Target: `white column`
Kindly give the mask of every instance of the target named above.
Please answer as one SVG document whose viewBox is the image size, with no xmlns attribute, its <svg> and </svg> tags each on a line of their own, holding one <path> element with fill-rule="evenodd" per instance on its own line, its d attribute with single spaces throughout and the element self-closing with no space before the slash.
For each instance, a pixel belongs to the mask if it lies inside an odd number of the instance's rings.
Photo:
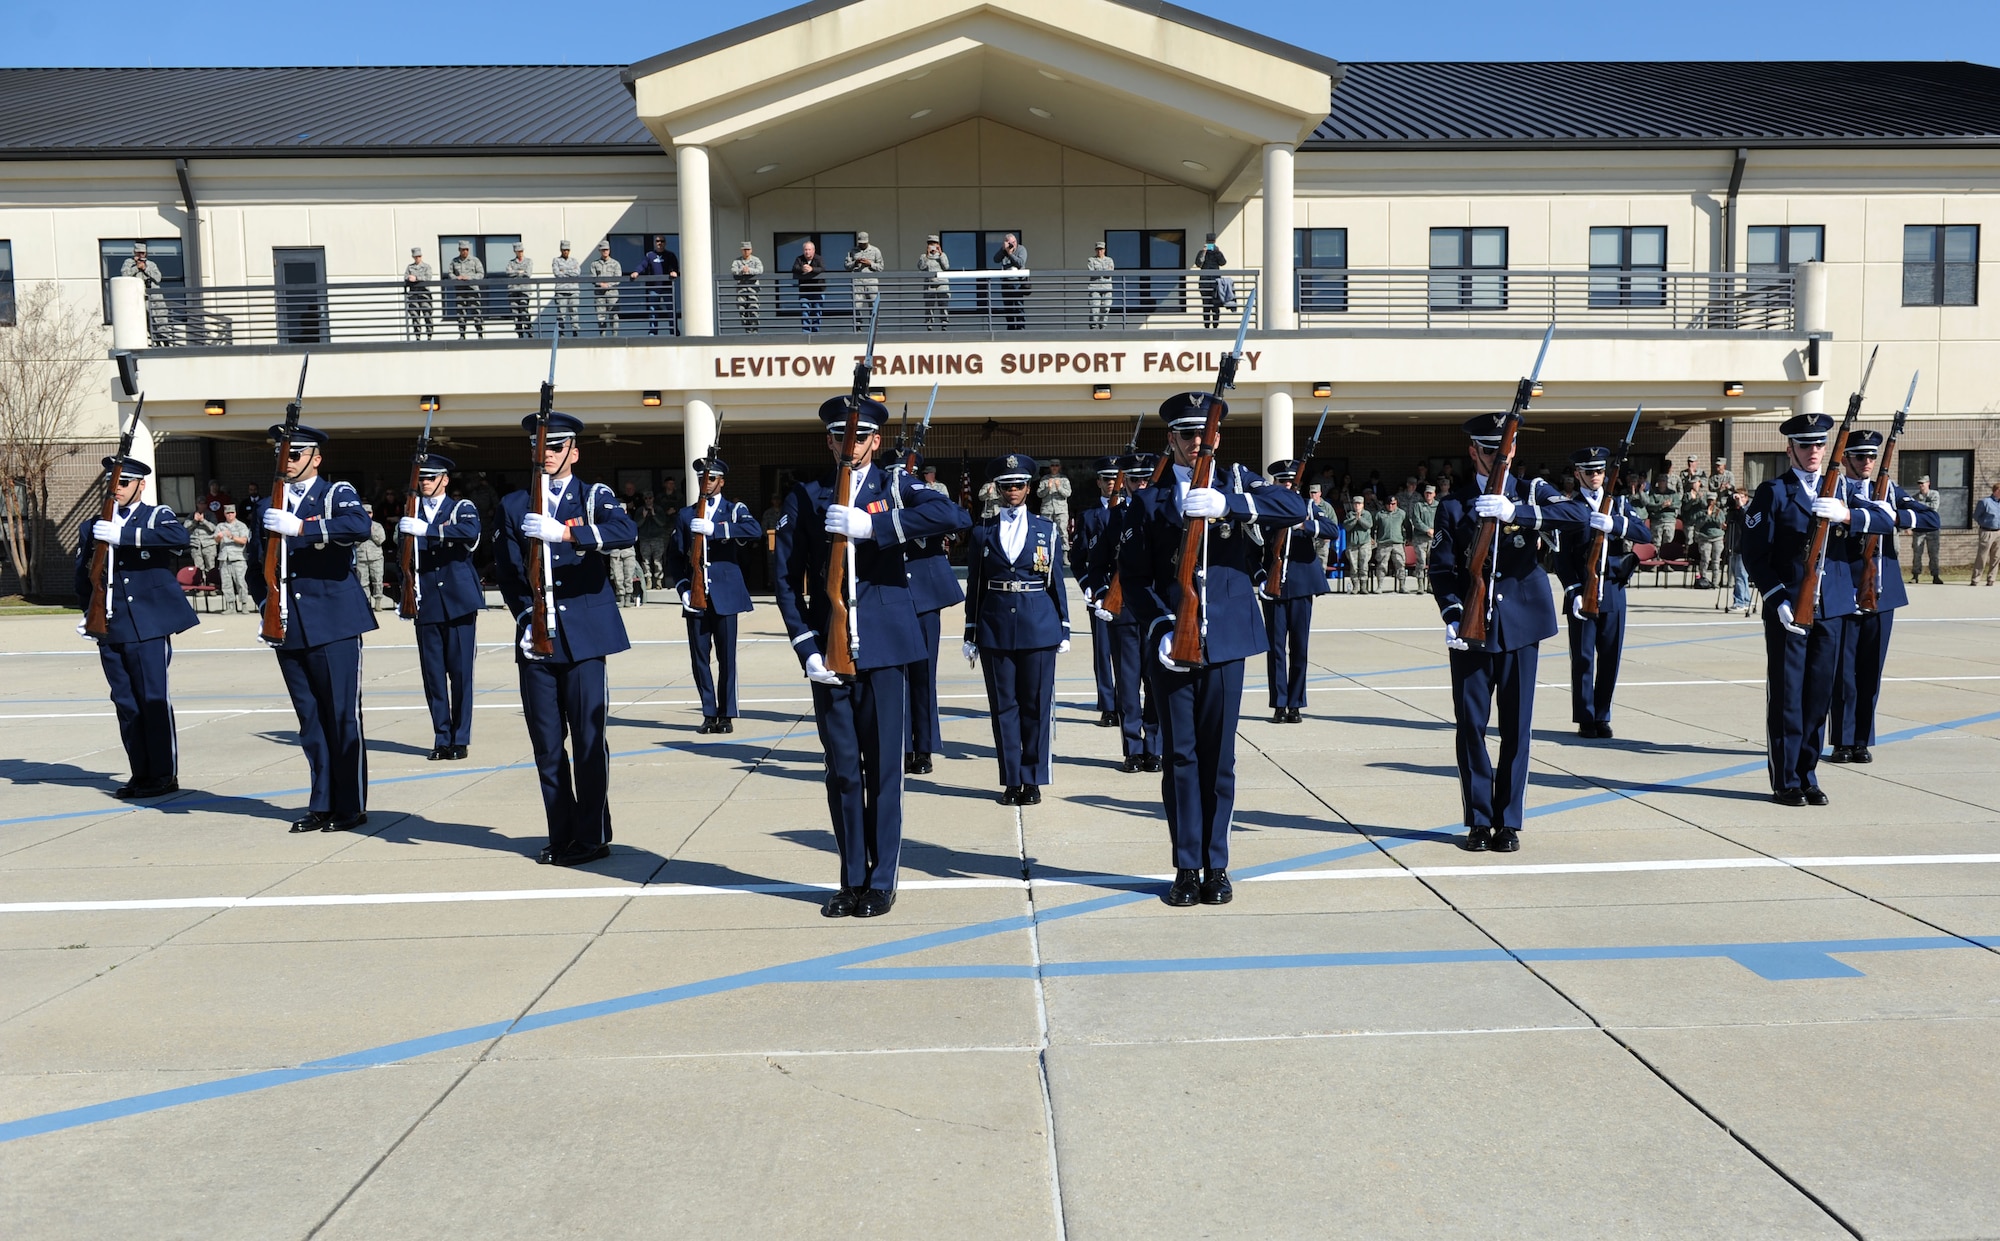
<svg viewBox="0 0 2000 1241">
<path fill-rule="evenodd" d="M 715 297 L 709 155 L 705 147 L 696 146 L 676 146 L 679 228 L 680 288 L 683 329 L 688 336 L 705 337 L 715 334 Z"/>
<path fill-rule="evenodd" d="M 156 437 L 149 417 L 141 414 L 134 431 L 131 456 L 143 462 L 157 475 Z M 157 493 L 155 483 L 146 498 L 149 502 L 158 503 L 163 502 Z M 131 417 L 122 401 L 117 408 L 121 423 Z M 205 482 L 202 489 L 205 495 Z"/>
<path fill-rule="evenodd" d="M 112 322 L 112 348 L 122 350 L 144 350 L 150 344 L 147 321 L 145 281 L 137 276 L 118 276 L 110 279 Z"/>
<path fill-rule="evenodd" d="M 1274 387 L 1266 392 L 1264 401 L 1262 436 L 1262 458 L 1254 464 L 1261 473 L 1274 461 L 1291 457 L 1293 453 L 1294 425 L 1294 401 L 1289 390 Z"/>
<path fill-rule="evenodd" d="M 1806 385 L 1800 395 L 1795 413 L 1806 414 L 1821 414 L 1825 412 L 1825 386 L 1823 382 L 1811 382 Z"/>
<path fill-rule="evenodd" d="M 1289 330 L 1296 327 L 1294 280 L 1294 152 L 1288 144 L 1268 144 L 1263 149 L 1263 261 L 1259 297 L 1262 304 L 1262 327 L 1267 330 Z M 1286 434 L 1289 443 L 1289 421 Z"/>
<path fill-rule="evenodd" d="M 684 458 L 683 502 L 688 504 L 697 493 L 694 462 L 707 454 L 713 443 L 717 427 L 717 417 L 706 393 L 689 393 L 685 399 L 683 420 Z"/>
</svg>

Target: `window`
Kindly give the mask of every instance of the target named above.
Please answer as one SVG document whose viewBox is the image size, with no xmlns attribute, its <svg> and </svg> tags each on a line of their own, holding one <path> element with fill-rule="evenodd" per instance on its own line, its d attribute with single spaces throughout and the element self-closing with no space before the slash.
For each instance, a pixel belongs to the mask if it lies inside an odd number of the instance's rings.
<svg viewBox="0 0 2000 1241">
<path fill-rule="evenodd" d="M 1905 226 L 1904 235 L 1903 278 L 1903 306 L 1969 306 L 1977 304 L 1977 272 L 1979 229 L 1977 225 L 1944 225 L 1940 226 Z"/>
<path fill-rule="evenodd" d="M 111 320 L 109 280 L 122 274 L 124 264 L 133 257 L 135 245 L 143 243 L 147 247 L 149 263 L 157 266 L 161 275 L 160 289 L 180 290 L 186 287 L 181 241 L 177 238 L 100 240 L 102 282 L 103 321 L 108 324 Z"/>
<path fill-rule="evenodd" d="M 449 278 L 450 264 L 458 258 L 458 246 L 462 241 L 469 245 L 472 257 L 478 258 L 489 275 L 504 272 L 504 266 L 512 257 L 512 245 L 522 238 L 518 235 L 497 235 L 458 234 L 439 236 L 437 252 L 439 276 Z"/>
<path fill-rule="evenodd" d="M 1965 529 L 1971 525 L 1971 485 L 1973 454 L 1968 451 L 1938 451 L 1934 452 L 1900 452 L 1897 459 L 1898 483 L 1908 491 L 1915 492 L 1920 478 L 1929 477 L 1932 489 L 1939 495 L 1937 504 L 1942 529 Z"/>
<path fill-rule="evenodd" d="M 1751 452 L 1745 454 L 1743 487 L 1752 493 L 1763 483 L 1777 476 L 1787 468 L 1785 452 Z"/>
<path fill-rule="evenodd" d="M 941 246 L 953 271 L 982 271 L 999 269 L 996 259 L 1008 234 L 1014 235 L 1019 246 L 1028 247 L 1028 237 L 1019 229 L 945 230 L 939 233 Z M 991 281 L 952 282 L 951 311 L 980 311 L 987 307 Z"/>
<path fill-rule="evenodd" d="M 1430 268 L 1434 273 L 1457 272 L 1465 274 L 1451 275 L 1434 274 L 1430 279 L 1430 305 L 1432 310 L 1503 310 L 1507 304 L 1507 287 L 1504 272 L 1507 266 L 1507 230 L 1503 228 L 1434 228 L 1430 230 Z"/>
<path fill-rule="evenodd" d="M 778 315 L 798 318 L 800 313 L 795 282 L 788 277 L 793 264 L 803 253 L 803 245 L 810 240 L 827 269 L 824 305 L 827 314 L 852 316 L 851 292 L 843 268 L 846 254 L 856 245 L 856 232 L 781 232 L 774 234 L 774 258 L 766 272 L 784 277 L 776 282 Z M 957 255 L 951 255 L 954 269 L 958 266 Z"/>
<path fill-rule="evenodd" d="M 1779 226 L 1751 226 L 1748 230 L 1747 270 L 1754 274 L 1786 274 L 1792 272 L 1799 263 L 1824 260 L 1824 226 L 1783 225 Z"/>
<path fill-rule="evenodd" d="M 678 259 L 679 241 L 678 234 L 635 233 L 607 233 L 603 239 L 611 244 L 611 257 L 619 263 L 621 271 L 627 273 L 637 270 L 642 257 L 651 247 L 651 238 L 656 235 L 664 236 L 667 252 Z M 646 318 L 650 314 L 645 293 L 636 281 L 626 280 L 621 283 L 616 314 L 621 321 Z M 582 259 L 586 274 L 590 263 L 598 257 L 594 242 L 592 248 Z M 504 274 L 504 262 L 512 256 L 510 248 L 501 260 L 500 271 Z M 539 273 L 546 274 L 549 266 L 544 262 L 538 268 Z M 643 325 L 636 325 L 634 330 L 643 331 Z M 622 322 L 614 331 L 623 331 Z M 576 257 L 577 253 L 573 247 L 571 256 Z"/>
<path fill-rule="evenodd" d="M 1303 312 L 1344 312 L 1347 308 L 1347 230 L 1343 228 L 1294 229 L 1294 265 L 1298 275 L 1298 311 Z"/>
<path fill-rule="evenodd" d="M 199 496 L 193 475 L 156 475 L 153 480 L 154 484 L 148 497 L 150 501 L 167 507 L 186 522 L 191 522 Z"/>
<path fill-rule="evenodd" d="M 16 313 L 15 285 L 10 241 L 0 239 L 0 326 L 10 326 L 15 323 Z"/>
<path fill-rule="evenodd" d="M 1665 305 L 1664 277 L 1632 273 L 1665 272 L 1665 227 L 1639 227 L 1593 227 L 1589 231 L 1590 284 L 1588 306 L 1595 308 L 1652 307 Z"/>
<path fill-rule="evenodd" d="M 1120 271 L 1149 269 L 1173 271 L 1175 276 L 1120 278 L 1114 281 L 1113 310 L 1120 313 L 1182 312 L 1186 309 L 1184 280 L 1178 273 L 1187 265 L 1186 230 L 1106 230 L 1104 234 L 1107 255 Z"/>
</svg>

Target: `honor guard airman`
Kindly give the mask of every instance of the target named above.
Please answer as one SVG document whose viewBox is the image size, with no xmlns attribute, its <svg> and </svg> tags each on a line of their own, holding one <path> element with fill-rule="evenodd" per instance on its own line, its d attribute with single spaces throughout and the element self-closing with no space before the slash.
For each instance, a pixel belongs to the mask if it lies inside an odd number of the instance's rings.
<svg viewBox="0 0 2000 1241">
<path fill-rule="evenodd" d="M 542 474 L 529 483 L 543 488 L 543 512 L 530 512 L 530 493 L 519 490 L 504 497 L 495 564 L 503 599 L 517 621 L 517 668 L 525 718 L 539 774 L 550 840 L 537 859 L 544 864 L 575 866 L 608 857 L 613 833 L 608 801 L 608 656 L 630 648 L 610 576 L 608 551 L 635 545 L 637 527 L 610 487 L 575 478 L 582 421 L 560 412 L 549 414 Z M 528 561 L 537 556 L 543 560 L 552 654 L 539 659 L 530 651 L 533 601 L 529 588 Z M 531 437 L 537 431 L 535 414 L 522 421 Z"/>
<path fill-rule="evenodd" d="M 472 725 L 472 697 L 478 616 L 485 606 L 485 596 L 471 558 L 482 534 L 478 508 L 468 499 L 453 499 L 448 494 L 454 462 L 433 452 L 419 469 L 418 515 L 399 519 L 397 536 L 415 538 L 416 608 L 414 623 L 422 683 L 435 734 L 430 761 L 461 760 L 467 757 Z"/>
<path fill-rule="evenodd" d="M 1260 573 L 1258 600 L 1263 613 L 1267 645 L 1267 683 L 1273 723 L 1300 723 L 1306 705 L 1311 621 L 1316 598 L 1329 592 L 1314 541 L 1336 538 L 1339 525 L 1316 511 L 1309 503 L 1306 521 L 1272 536 L 1284 546 L 1286 568 L 1275 598 L 1271 593 L 1274 584 L 1268 580 L 1268 551 L 1264 573 Z M 1290 487 L 1302 463 L 1286 459 L 1270 463 L 1271 480 Z"/>
<path fill-rule="evenodd" d="M 1056 658 L 1070 649 L 1062 531 L 1052 520 L 1031 513 L 1025 504 L 1038 467 L 1033 457 L 1011 453 L 994 460 L 989 471 L 1003 502 L 996 517 L 970 533 L 963 653 L 970 664 L 982 663 L 1005 805 L 1039 805 L 1042 787 L 1052 782 L 1053 702 Z"/>
<path fill-rule="evenodd" d="M 1092 465 L 1100 497 L 1086 506 L 1075 520 L 1076 534 L 1070 548 L 1070 569 L 1088 597 L 1092 592 L 1090 569 L 1095 550 L 1114 527 L 1122 501 L 1122 470 L 1117 456 L 1101 456 Z M 1107 623 L 1093 608 L 1090 619 L 1092 659 L 1099 727 L 1116 727 L 1119 723 L 1112 645 Z"/>
<path fill-rule="evenodd" d="M 669 563 L 684 615 L 693 674 L 704 717 L 698 734 L 733 733 L 733 719 L 738 713 L 738 617 L 754 610 L 741 570 L 741 559 L 761 546 L 763 529 L 746 505 L 723 496 L 728 466 L 721 458 L 712 455 L 694 462 L 699 494 L 694 502 L 678 511 L 669 546 Z M 695 536 L 702 538 L 700 563 L 694 558 Z M 700 575 L 701 589 L 699 601 L 695 589 L 696 575 Z"/>
<path fill-rule="evenodd" d="M 1882 452 L 1883 435 L 1876 431 L 1852 432 L 1844 456 L 1851 535 L 1845 542 L 1854 581 L 1861 582 L 1869 537 L 1879 535 L 1875 608 L 1857 612 L 1842 624 L 1833 701 L 1830 708 L 1832 747 L 1826 762 L 1872 763 L 1876 714 L 1896 610 L 1909 602 L 1898 558 L 1896 531 L 1905 530 L 1921 533 L 1937 529 L 1941 521 L 1936 508 L 1916 501 L 1910 493 L 1891 481 L 1885 500 L 1874 500 L 1875 470 Z"/>
<path fill-rule="evenodd" d="M 1851 511 L 1840 498 L 1818 496 L 1833 419 L 1825 414 L 1798 414 L 1779 426 L 1787 441 L 1787 470 L 1759 485 L 1745 517 L 1744 561 L 1761 598 L 1767 658 L 1767 719 L 1768 771 L 1773 800 L 1788 806 L 1825 805 L 1829 800 L 1816 778 L 1838 662 L 1840 626 L 1856 609 L 1850 561 L 1833 553 L 1830 533 L 1810 627 L 1795 623 L 1804 579 L 1814 516 L 1844 525 Z"/>
<path fill-rule="evenodd" d="M 893 476 L 872 463 L 888 411 L 876 400 L 843 396 L 827 400 L 819 410 L 837 470 L 850 408 L 857 414 L 851 505 L 839 504 L 835 479 L 798 483 L 785 499 L 775 541 L 776 600 L 791 643 L 812 686 L 815 716 L 825 757 L 828 804 L 840 862 L 839 888 L 822 910 L 825 917 L 880 916 L 894 904 L 901 839 L 908 666 L 926 655 L 903 548 L 909 541 L 963 529 L 963 514 L 947 497 L 907 477 Z M 846 536 L 853 556 L 840 567 L 854 640 L 849 650 L 856 672 L 848 679 L 828 668 L 825 657 L 832 611 L 827 582 L 830 536 Z"/>
<path fill-rule="evenodd" d="M 1504 495 L 1484 494 L 1502 440 L 1506 414 L 1478 415 L 1464 423 L 1472 469 L 1439 506 L 1431 556 L 1431 582 L 1445 628 L 1454 697 L 1457 759 L 1468 850 L 1518 851 L 1529 775 L 1529 747 L 1540 643 L 1559 629 L 1547 577 L 1540 560 L 1544 530 L 1582 528 L 1587 521 L 1582 501 L 1567 499 L 1547 482 L 1508 476 Z M 1468 567 L 1483 519 L 1493 517 L 1499 524 L 1487 568 L 1488 598 L 1471 598 Z M 1468 608 L 1487 608 L 1487 639 L 1477 647 L 1458 636 Z M 1489 756 L 1485 737 L 1497 696 L 1500 742 L 1497 766 Z"/>
<path fill-rule="evenodd" d="M 1112 652 L 1113 678 L 1123 757 L 1120 770 L 1126 773 L 1158 772 L 1163 769 L 1160 723 L 1151 682 L 1144 672 L 1148 657 L 1141 649 L 1138 620 L 1131 607 L 1122 603 L 1116 612 L 1109 609 L 1109 592 L 1117 573 L 1121 542 L 1131 537 L 1132 523 L 1139 511 L 1135 498 L 1148 488 L 1159 461 L 1155 454 L 1145 453 L 1122 456 L 1123 502 L 1113 511 L 1105 531 L 1093 544 L 1084 587 L 1090 600 L 1093 619 L 1104 623 Z"/>
<path fill-rule="evenodd" d="M 916 608 L 925 649 L 925 657 L 911 662 L 905 671 L 908 688 L 908 726 L 904 765 L 906 774 L 932 774 L 934 767 L 933 757 L 940 745 L 941 724 L 937 689 L 943 610 L 963 603 L 966 596 L 951 565 L 949 535 L 913 538 L 903 545 L 910 594 Z M 953 504 L 958 516 L 951 533 L 970 528 L 970 516 Z M 901 506 L 902 488 L 898 486 L 888 493 L 892 506 Z M 915 471 L 919 480 L 927 468 L 920 454 L 915 454 Z M 892 470 L 903 475 L 908 461 L 898 461 Z M 942 495 L 947 494 L 935 484 L 919 483 Z"/>
<path fill-rule="evenodd" d="M 355 548 L 368 540 L 372 524 L 353 485 L 321 476 L 326 433 L 301 425 L 291 430 L 283 496 L 259 501 L 251 523 L 260 540 L 256 559 L 282 555 L 280 589 L 285 592 L 285 637 L 275 652 L 298 718 L 300 741 L 312 773 L 308 813 L 290 825 L 293 832 L 352 830 L 366 824 L 368 770 L 362 711 L 362 634 L 378 628 L 373 607 L 354 571 Z M 261 571 L 252 576 L 252 592 L 263 602 L 266 578 Z M 269 429 L 274 442 L 285 441 L 284 426 Z"/>
<path fill-rule="evenodd" d="M 1255 603 L 1251 573 L 1260 567 L 1266 538 L 1309 517 L 1305 498 L 1287 488 L 1274 486 L 1253 470 L 1216 466 L 1208 488 L 1190 486 L 1212 403 L 1225 418 L 1228 406 L 1209 394 L 1189 391 L 1166 399 L 1159 412 L 1172 431 L 1173 465 L 1160 486 L 1136 495 L 1120 557 L 1123 599 L 1139 620 L 1142 648 L 1163 727 L 1166 764 L 1161 793 L 1172 838 L 1176 876 L 1164 899 L 1172 907 L 1227 903 L 1234 893 L 1227 872 L 1235 792 L 1235 752 L 1246 659 L 1266 650 L 1265 630 Z M 1191 517 L 1209 521 L 1200 567 L 1191 569 L 1200 612 L 1202 663 L 1185 665 L 1171 659 L 1177 608 L 1183 600 L 1177 567 Z"/>
<path fill-rule="evenodd" d="M 1573 716 L 1581 738 L 1610 739 L 1613 735 L 1610 720 L 1627 620 L 1626 586 L 1638 562 L 1631 545 L 1652 542 L 1651 530 L 1625 496 L 1614 496 L 1608 513 L 1600 511 L 1611 452 L 1599 446 L 1573 452 L 1571 459 L 1579 490 L 1577 496 L 1587 510 L 1584 526 L 1562 529 L 1555 559 L 1556 572 L 1564 587 L 1564 612 L 1568 619 Z M 1592 573 L 1598 574 L 1598 611 L 1594 617 L 1585 614 L 1585 583 Z M 1596 533 L 1604 533 L 1603 558 L 1598 564 L 1585 563 Z"/>
<path fill-rule="evenodd" d="M 112 518 L 84 523 L 76 563 L 76 591 L 86 612 L 92 607 L 94 545 L 107 544 L 111 548 L 104 579 L 105 632 L 98 642 L 101 667 L 106 677 L 131 775 L 114 796 L 127 800 L 152 798 L 178 792 L 176 723 L 168 682 L 173 636 L 200 623 L 176 580 L 176 559 L 189 546 L 189 533 L 170 508 L 143 502 L 150 467 L 132 457 L 106 457 L 102 463 L 107 473 L 123 465 Z"/>
</svg>

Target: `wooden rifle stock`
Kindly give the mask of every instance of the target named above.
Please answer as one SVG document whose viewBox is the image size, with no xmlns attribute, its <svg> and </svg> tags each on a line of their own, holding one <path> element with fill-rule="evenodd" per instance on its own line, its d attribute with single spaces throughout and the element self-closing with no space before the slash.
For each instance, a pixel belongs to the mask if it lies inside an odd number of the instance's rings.
<svg viewBox="0 0 2000 1241">
<path fill-rule="evenodd" d="M 525 574 L 530 598 L 529 653 L 532 658 L 544 659 L 553 656 L 553 638 L 550 627 L 545 556 L 546 545 L 536 540 L 527 540 Z M 533 462 L 530 474 L 528 511 L 538 515 L 546 514 L 547 485 L 544 465 L 548 441 L 548 416 L 553 397 L 552 386 L 545 384 L 535 436 L 532 444 Z"/>
<path fill-rule="evenodd" d="M 285 640 L 287 625 L 284 592 L 287 588 L 280 562 L 284 557 L 284 536 L 274 531 L 265 531 L 262 544 L 265 591 L 261 612 L 260 638 L 271 646 L 281 645 Z M 284 512 L 288 499 L 288 465 L 292 442 L 290 430 L 296 423 L 296 415 L 287 419 L 287 433 L 277 444 L 275 474 L 268 502 L 269 508 Z"/>
<path fill-rule="evenodd" d="M 1469 643 L 1484 643 L 1488 637 L 1488 598 L 1492 591 L 1493 562 L 1500 524 L 1497 518 L 1489 517 L 1481 519 L 1466 570 L 1466 602 L 1459 628 L 1460 638 Z M 1484 495 L 1504 495 L 1516 447 L 1516 439 L 1520 421 L 1518 414 L 1510 413 L 1503 425 L 1502 436 Z"/>
<path fill-rule="evenodd" d="M 89 578 L 91 589 L 85 620 L 85 633 L 100 638 L 107 636 L 110 617 L 110 587 L 112 547 L 99 539 L 93 548 Z M 119 450 L 108 480 L 106 495 L 101 507 L 100 521 L 111 522 L 116 516 L 116 495 L 123 481 L 125 457 L 129 454 L 144 403 L 144 395 L 140 394 L 130 427 L 121 436 Z"/>
<path fill-rule="evenodd" d="M 1114 554 L 1112 573 L 1100 605 L 1102 609 L 1115 617 L 1122 614 L 1124 606 L 1120 566 Z M 1149 487 L 1157 487 L 1171 459 L 1170 450 L 1162 453 L 1149 482 Z M 1128 495 L 1125 503 L 1130 504 L 1134 501 Z"/>
<path fill-rule="evenodd" d="M 1177 582 L 1179 590 L 1170 655 L 1176 663 L 1190 666 L 1205 663 L 1201 590 L 1206 584 L 1197 582 L 1197 574 L 1206 572 L 1198 566 L 1205 550 L 1208 518 L 1188 518 L 1177 562 Z M 1207 419 L 1190 482 L 1190 492 L 1209 487 L 1213 478 L 1214 454 L 1219 442 L 1221 407 L 1219 400 L 1211 399 Z"/>
<path fill-rule="evenodd" d="M 1587 548 L 1584 563 L 1585 574 L 1581 610 L 1585 616 L 1596 617 L 1600 614 L 1602 570 L 1609 536 L 1607 531 L 1594 531 Z M 1622 480 L 1622 468 L 1615 467 L 1606 481 L 1604 493 L 1596 511 L 1608 516 L 1618 496 L 1617 488 Z"/>
<path fill-rule="evenodd" d="M 414 621 L 417 617 L 420 599 L 418 583 L 419 556 L 415 534 L 403 534 L 400 539 L 399 554 L 400 594 L 398 613 L 402 619 Z M 404 517 L 415 519 L 421 511 L 422 470 L 428 459 L 429 427 L 427 416 L 426 426 L 419 438 L 417 449 L 413 456 L 409 484 L 406 491 Z"/>
<path fill-rule="evenodd" d="M 823 659 L 828 669 L 844 679 L 856 676 L 855 647 L 848 592 L 852 584 L 848 580 L 850 541 L 844 533 L 829 536 L 829 560 L 825 578 L 829 605 L 828 648 Z M 853 506 L 855 459 L 860 398 L 852 398 L 849 405 L 836 481 L 835 503 L 844 507 Z"/>
<path fill-rule="evenodd" d="M 696 611 L 706 611 L 709 605 L 709 597 L 707 587 L 707 536 L 695 533 L 690 536 L 689 558 L 691 566 L 689 586 L 689 603 Z M 697 495 L 698 512 L 706 516 L 708 509 L 707 497 Z"/>
<path fill-rule="evenodd" d="M 1794 625 L 1809 630 L 1815 620 L 1817 599 L 1831 523 L 1817 516 L 1811 520 L 1807 549 L 1805 573 L 1800 586 L 1800 597 L 1794 606 Z M 1823 465 L 1818 494 L 1820 498 L 1832 498 L 1838 488 L 1842 474 L 1842 461 L 1857 411 L 1851 409 L 1841 426 L 1831 448 L 1831 456 Z"/>
<path fill-rule="evenodd" d="M 1862 575 L 1857 591 L 1857 606 L 1860 611 L 1872 613 L 1879 609 L 1879 576 L 1882 535 L 1874 534 L 1865 537 Z M 1898 435 L 1893 433 L 1885 442 L 1876 467 L 1877 473 L 1870 487 L 1872 498 L 1879 502 L 1887 502 L 1890 497 L 1890 467 L 1893 461 Z"/>
</svg>

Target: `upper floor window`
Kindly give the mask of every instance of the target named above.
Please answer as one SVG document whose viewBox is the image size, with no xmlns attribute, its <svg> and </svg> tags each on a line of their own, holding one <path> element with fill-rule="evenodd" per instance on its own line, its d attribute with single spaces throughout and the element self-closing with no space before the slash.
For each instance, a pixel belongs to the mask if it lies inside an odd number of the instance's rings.
<svg viewBox="0 0 2000 1241">
<path fill-rule="evenodd" d="M 1303 228 L 1294 230 L 1294 264 L 1298 280 L 1298 296 L 1297 309 L 1301 312 L 1344 312 L 1347 308 L 1347 230 L 1343 228 Z"/>
<path fill-rule="evenodd" d="M 1507 287 L 1504 272 L 1508 264 L 1508 232 L 1506 228 L 1434 228 L 1430 230 L 1429 253 L 1430 261 L 1429 302 L 1432 310 L 1499 310 L 1507 306 Z M 1454 275 L 1436 274 L 1447 272 L 1462 273 Z"/>
<path fill-rule="evenodd" d="M 467 245 L 470 257 L 478 259 L 487 275 L 492 276 L 504 274 L 506 263 L 513 258 L 512 245 L 521 240 L 520 234 L 500 235 L 459 234 L 440 236 L 436 252 L 438 256 L 437 271 L 442 278 L 450 276 L 450 264 L 459 258 L 460 243 Z"/>
<path fill-rule="evenodd" d="M 1178 273 L 1187 266 L 1186 230 L 1105 230 L 1106 253 L 1120 271 L 1155 269 L 1175 272 L 1175 276 L 1154 278 L 1119 278 L 1114 282 L 1113 311 L 1144 314 L 1159 311 L 1180 311 L 1186 309 L 1183 282 Z"/>
<path fill-rule="evenodd" d="M 144 245 L 148 265 L 157 269 L 161 277 L 157 285 L 149 281 L 148 289 L 185 289 L 185 272 L 180 238 L 170 238 L 100 240 L 101 284 L 104 323 L 111 322 L 110 279 L 124 274 L 127 262 L 135 262 L 135 248 Z M 156 323 L 152 330 L 159 332 L 162 326 Z"/>
<path fill-rule="evenodd" d="M 991 229 L 987 230 L 940 230 L 940 245 L 953 271 L 985 271 L 1000 270 L 999 258 L 1007 236 L 1014 236 L 1018 247 L 1028 248 L 1028 237 L 1021 229 Z M 992 281 L 952 281 L 949 308 L 954 311 L 968 312 L 986 309 Z M 995 296 L 992 304 L 999 305 L 999 299 Z M 1033 251 L 1029 249 L 1031 267 Z"/>
<path fill-rule="evenodd" d="M 1824 226 L 1810 225 L 1767 225 L 1748 228 L 1747 269 L 1752 274 L 1789 274 L 1799 263 L 1824 261 Z"/>
<path fill-rule="evenodd" d="M 14 275 L 10 240 L 0 240 L 0 326 L 11 326 L 16 322 L 16 301 Z"/>
<path fill-rule="evenodd" d="M 1942 529 L 1966 529 L 1971 523 L 1973 453 L 1962 451 L 1900 452 L 1897 458 L 1898 482 L 1907 491 L 1916 492 L 1920 480 L 1928 478 L 1937 498 L 1937 506 Z"/>
<path fill-rule="evenodd" d="M 1592 308 L 1653 307 L 1665 304 L 1665 277 L 1637 273 L 1664 273 L 1666 266 L 1666 228 L 1655 226 L 1592 227 L 1589 231 L 1589 255 L 1590 263 L 1589 304 Z"/>
<path fill-rule="evenodd" d="M 1903 262 L 1903 306 L 1969 306 L 1977 304 L 1977 273 L 1979 230 L 1978 225 L 1905 226 Z"/>
</svg>

